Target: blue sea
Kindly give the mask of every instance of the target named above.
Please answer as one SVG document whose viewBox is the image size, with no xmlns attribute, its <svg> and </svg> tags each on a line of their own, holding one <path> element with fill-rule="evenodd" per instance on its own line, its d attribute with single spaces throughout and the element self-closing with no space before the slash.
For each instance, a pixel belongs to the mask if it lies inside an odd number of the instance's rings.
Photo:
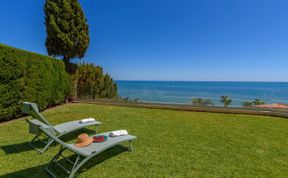
<svg viewBox="0 0 288 178">
<path fill-rule="evenodd" d="M 132 99 L 138 98 L 142 102 L 158 103 L 183 104 L 187 104 L 191 103 L 192 98 L 198 97 L 212 100 L 215 105 L 222 105 L 219 98 L 223 95 L 229 95 L 232 100 L 231 106 L 242 106 L 243 101 L 247 101 L 257 99 L 263 100 L 267 103 L 288 103 L 288 82 L 211 82 L 177 81 L 116 81 L 118 88 L 118 92 L 121 97 L 128 97 Z"/>
</svg>

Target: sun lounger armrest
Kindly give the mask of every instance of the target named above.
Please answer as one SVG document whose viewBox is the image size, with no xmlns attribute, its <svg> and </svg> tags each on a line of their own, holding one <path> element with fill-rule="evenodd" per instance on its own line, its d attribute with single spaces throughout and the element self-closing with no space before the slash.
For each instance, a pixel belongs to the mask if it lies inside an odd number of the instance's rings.
<svg viewBox="0 0 288 178">
<path fill-rule="evenodd" d="M 39 130 L 39 125 L 35 124 L 32 120 L 26 119 L 27 123 L 28 121 L 29 127 L 29 133 L 32 134 L 39 135 L 41 132 L 40 128 Z"/>
<path fill-rule="evenodd" d="M 55 134 L 55 130 L 51 127 L 43 123 L 36 119 L 26 119 L 26 120 L 29 124 L 29 133 L 34 134 L 39 134 L 43 131 L 40 130 L 41 125 L 43 127 L 49 128 L 51 132 L 54 132 Z"/>
</svg>

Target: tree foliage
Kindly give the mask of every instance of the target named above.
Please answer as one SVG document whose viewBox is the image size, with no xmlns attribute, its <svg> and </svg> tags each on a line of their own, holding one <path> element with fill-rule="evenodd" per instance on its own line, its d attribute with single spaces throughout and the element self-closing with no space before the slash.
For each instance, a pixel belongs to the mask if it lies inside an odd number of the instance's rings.
<svg viewBox="0 0 288 178">
<path fill-rule="evenodd" d="M 195 106 L 212 106 L 215 104 L 209 99 L 197 98 L 193 98 L 192 100 L 192 104 Z"/>
<path fill-rule="evenodd" d="M 252 101 L 244 101 L 242 105 L 245 107 L 250 107 L 251 106 L 265 104 L 265 102 L 259 99 L 256 99 Z"/>
<path fill-rule="evenodd" d="M 265 102 L 259 99 L 255 99 L 253 102 L 254 105 L 258 105 L 265 104 Z"/>
<path fill-rule="evenodd" d="M 45 7 L 44 6 L 45 14 L 45 21 L 47 36 L 45 44 L 49 55 L 56 56 L 62 56 L 67 65 L 72 58 L 83 58 L 88 47 L 90 39 L 89 36 L 89 31 L 87 21 L 79 3 L 78 0 L 46 0 Z"/>
<path fill-rule="evenodd" d="M 80 64 L 78 67 L 77 71 L 72 75 L 73 89 L 73 97 L 78 98 L 112 98 L 117 96 L 117 86 L 112 79 L 109 74 L 104 74 L 103 72 L 103 68 L 99 66 L 95 66 L 94 64 Z"/>
<path fill-rule="evenodd" d="M 254 102 L 253 104 L 253 101 L 245 101 L 241 104 L 245 107 L 249 107 L 253 106 Z"/>
<path fill-rule="evenodd" d="M 222 95 L 220 100 L 222 104 L 223 103 L 225 108 L 226 107 L 227 107 L 231 104 L 232 100 L 228 95 L 224 95 L 223 97 Z"/>
</svg>

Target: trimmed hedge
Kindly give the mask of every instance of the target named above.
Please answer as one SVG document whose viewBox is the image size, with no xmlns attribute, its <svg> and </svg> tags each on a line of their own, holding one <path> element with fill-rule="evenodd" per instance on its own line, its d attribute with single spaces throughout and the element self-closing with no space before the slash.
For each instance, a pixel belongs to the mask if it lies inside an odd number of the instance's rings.
<svg viewBox="0 0 288 178">
<path fill-rule="evenodd" d="M 66 72 L 64 63 L 62 61 L 49 57 L 21 50 L 0 44 L 0 121 L 8 120 L 20 116 L 22 109 L 22 101 L 36 102 L 41 110 L 46 108 L 51 105 L 63 103 L 69 93 L 70 85 L 70 75 Z"/>
</svg>

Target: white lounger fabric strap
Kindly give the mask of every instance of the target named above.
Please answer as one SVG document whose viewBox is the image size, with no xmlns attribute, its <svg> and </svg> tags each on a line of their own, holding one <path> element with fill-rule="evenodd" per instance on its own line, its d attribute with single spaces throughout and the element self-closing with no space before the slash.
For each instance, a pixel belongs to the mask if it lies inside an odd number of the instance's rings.
<svg viewBox="0 0 288 178">
<path fill-rule="evenodd" d="M 95 120 L 94 118 L 85 118 L 87 119 L 83 119 L 79 121 L 81 124 L 92 122 L 96 121 Z"/>
<path fill-rule="evenodd" d="M 120 136 L 128 135 L 128 131 L 126 130 L 116 130 L 118 131 L 114 131 L 110 132 L 109 136 L 111 137 L 115 137 Z"/>
</svg>

